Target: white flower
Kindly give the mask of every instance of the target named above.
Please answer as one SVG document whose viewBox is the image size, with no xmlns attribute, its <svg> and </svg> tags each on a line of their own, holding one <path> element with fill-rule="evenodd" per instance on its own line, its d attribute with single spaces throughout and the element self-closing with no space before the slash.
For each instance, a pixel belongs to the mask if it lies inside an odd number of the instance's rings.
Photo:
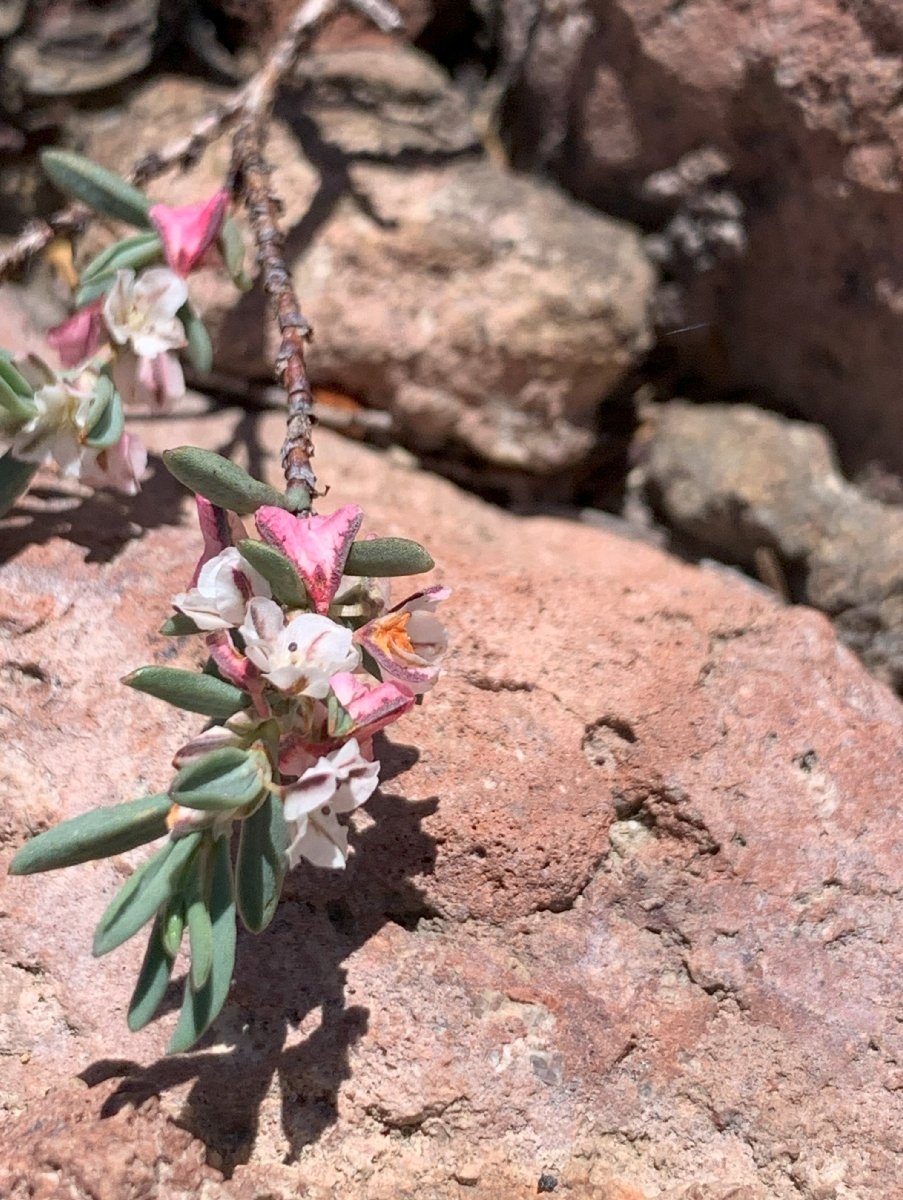
<svg viewBox="0 0 903 1200">
<path fill-rule="evenodd" d="M 151 357 L 140 357 L 125 346 L 116 356 L 112 368 L 112 375 L 115 386 L 125 404 L 167 410 L 172 402 L 181 399 L 185 392 L 185 381 L 181 364 L 175 352 L 164 352 Z"/>
<path fill-rule="evenodd" d="M 106 449 L 100 450 L 85 448 L 82 453 L 78 469 L 79 481 L 93 488 L 109 487 L 129 495 L 135 495 L 140 489 L 140 480 L 147 466 L 147 450 L 139 438 L 124 432 L 118 442 Z"/>
<path fill-rule="evenodd" d="M 290 866 L 294 867 L 302 856 L 317 867 L 344 868 L 348 855 L 347 829 L 338 822 L 337 814 L 349 813 L 367 801 L 378 784 L 379 763 L 363 759 L 357 740 L 352 738 L 342 746 L 307 769 L 297 781 L 286 789 L 283 812 L 292 838 L 287 854 Z"/>
<path fill-rule="evenodd" d="M 40 463 L 50 454 L 65 474 L 77 474 L 82 450 L 82 440 L 92 401 L 92 393 L 79 390 L 60 379 L 38 388 L 34 394 L 35 415 L 19 428 L 11 440 L 10 449 L 14 457 L 25 462 Z"/>
<path fill-rule="evenodd" d="M 246 656 L 258 667 L 265 678 L 280 691 L 322 699 L 328 695 L 330 678 L 337 673 L 356 669 L 360 662 L 360 651 L 353 645 L 351 631 L 324 616 L 311 613 L 300 614 L 284 625 L 284 612 L 273 600 L 253 599 L 248 605 L 245 620 L 239 631 L 244 639 Z"/>
<path fill-rule="evenodd" d="M 190 591 L 176 595 L 172 599 L 173 606 L 196 623 L 199 629 L 209 631 L 238 627 L 245 619 L 248 602 L 254 597 L 268 597 L 272 594 L 269 584 L 242 556 L 234 546 L 229 546 L 201 566 L 196 585 Z"/>
<path fill-rule="evenodd" d="M 119 270 L 103 306 L 104 318 L 114 340 L 121 345 L 130 343 L 136 354 L 146 359 L 186 345 L 185 328 L 175 315 L 186 302 L 188 293 L 184 279 L 165 267 L 146 269 L 138 278 L 132 269 Z"/>
<path fill-rule="evenodd" d="M 376 662 L 384 679 L 398 680 L 416 694 L 421 694 L 432 687 L 439 675 L 441 660 L 447 648 L 448 638 L 446 631 L 434 613 L 436 606 L 450 595 L 450 589 L 441 585 L 433 585 L 412 596 L 386 613 L 376 618 L 356 631 L 355 638 Z"/>
</svg>

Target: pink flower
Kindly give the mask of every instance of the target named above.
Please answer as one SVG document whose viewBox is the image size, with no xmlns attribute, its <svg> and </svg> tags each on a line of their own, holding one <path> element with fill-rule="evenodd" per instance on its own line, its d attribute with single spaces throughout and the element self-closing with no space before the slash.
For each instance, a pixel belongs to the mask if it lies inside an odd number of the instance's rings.
<svg viewBox="0 0 903 1200">
<path fill-rule="evenodd" d="M 300 775 L 320 756 L 333 750 L 350 735 L 360 742 L 364 757 L 372 758 L 370 742 L 374 734 L 390 725 L 413 707 L 416 698 L 413 692 L 403 685 L 391 681 L 380 684 L 368 682 L 367 678 L 346 671 L 332 675 L 330 685 L 339 703 L 351 717 L 352 725 L 339 736 L 327 724 L 327 711 L 325 705 L 318 706 L 318 713 L 312 720 L 313 728 L 301 733 L 289 732 L 280 742 L 279 768 L 284 775 Z"/>
<path fill-rule="evenodd" d="M 357 505 L 348 505 L 327 516 L 296 516 L 278 507 L 264 506 L 258 509 L 255 518 L 258 529 L 264 541 L 278 549 L 290 559 L 304 584 L 317 612 L 325 615 L 342 581 L 342 573 L 351 545 L 363 519 L 363 512 Z"/>
<path fill-rule="evenodd" d="M 163 204 L 154 205 L 149 210 L 149 218 L 161 237 L 167 262 L 172 269 L 182 276 L 186 276 L 199 265 L 205 254 L 216 240 L 222 227 L 230 197 L 228 191 L 222 189 L 214 194 L 209 200 L 198 203 L 174 207 Z"/>
<path fill-rule="evenodd" d="M 426 691 L 436 682 L 440 668 L 440 660 L 447 647 L 447 633 L 433 613 L 436 605 L 450 596 L 450 588 L 435 585 L 413 595 L 383 615 L 374 619 L 356 631 L 354 638 L 375 660 L 382 674 L 398 681 L 418 695 Z"/>
<path fill-rule="evenodd" d="M 117 443 L 108 448 L 100 450 L 86 449 L 82 452 L 79 467 L 79 480 L 91 487 L 109 487 L 129 495 L 135 495 L 140 489 L 140 480 L 147 466 L 147 451 L 141 440 L 125 431 Z"/>
<path fill-rule="evenodd" d="M 127 346 L 117 353 L 112 370 L 114 382 L 125 404 L 152 407 L 162 411 L 168 409 L 173 401 L 180 399 L 185 393 L 185 379 L 177 354 L 167 351 L 161 352 L 151 357 L 139 357 Z"/>
<path fill-rule="evenodd" d="M 49 330 L 46 335 L 46 340 L 58 352 L 63 368 L 71 368 L 77 366 L 92 356 L 100 346 L 104 331 L 103 300 L 99 299 L 78 310 L 65 321 Z"/>
<path fill-rule="evenodd" d="M 204 497 L 196 494 L 195 498 L 199 524 L 204 542 L 204 547 L 190 582 L 192 589 L 197 584 L 202 569 L 206 563 L 228 547 L 233 546 L 246 538 L 247 534 L 243 524 L 237 515 L 212 503 Z"/>
</svg>

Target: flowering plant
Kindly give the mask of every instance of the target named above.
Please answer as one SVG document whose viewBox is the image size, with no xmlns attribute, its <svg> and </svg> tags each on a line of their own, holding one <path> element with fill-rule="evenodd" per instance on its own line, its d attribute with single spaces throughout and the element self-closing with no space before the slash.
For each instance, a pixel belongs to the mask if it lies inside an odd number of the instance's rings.
<svg viewBox="0 0 903 1200">
<path fill-rule="evenodd" d="M 259 113 L 251 106 L 235 137 L 236 187 L 242 190 L 256 238 L 261 274 L 283 336 L 275 366 L 287 395 L 287 435 L 282 457 L 287 491 L 280 492 L 219 455 L 193 447 L 177 447 L 162 456 L 172 474 L 195 493 L 204 550 L 160 633 L 203 638 L 207 660 L 201 672 L 153 665 L 133 671 L 123 682 L 138 690 L 209 719 L 205 728 L 176 752 L 167 790 L 78 816 L 34 837 L 13 858 L 11 874 L 27 874 L 64 867 L 160 843 L 109 904 L 94 934 L 94 954 L 106 954 L 150 924 L 146 951 L 127 1016 L 135 1031 L 154 1018 L 185 941 L 189 960 L 182 1008 L 168 1049 L 189 1050 L 215 1020 L 227 997 L 234 967 L 237 919 L 256 934 L 272 921 L 287 871 L 303 859 L 320 868 L 342 869 L 349 855 L 348 818 L 379 786 L 373 738 L 422 699 L 437 678 L 447 638 L 434 610 L 449 594 L 444 586 L 426 587 L 392 604 L 389 580 L 431 570 L 433 561 L 421 545 L 401 538 L 358 537 L 364 513 L 352 504 L 325 516 L 312 511 L 318 494 L 311 461 L 311 394 L 303 356 L 307 328 L 281 254 L 278 208 L 261 154 Z M 206 329 L 189 301 L 185 277 L 217 252 L 238 286 L 244 287 L 240 233 L 226 212 L 229 198 L 224 190 L 198 206 L 151 206 L 140 191 L 83 158 L 54 150 L 43 161 L 55 181 L 84 204 L 140 229 L 99 254 L 82 272 L 73 315 L 48 335 L 64 367 L 59 373 L 33 360 L 20 364 L 0 355 L 0 437 L 8 448 L 0 463 L 0 513 L 16 500 L 47 456 L 84 482 L 136 491 L 145 460 L 143 449 L 124 429 L 123 401 L 138 398 L 162 404 L 185 387 L 177 353 L 184 350 L 199 371 L 209 370 L 212 351 Z M 316 22 L 305 6 L 287 35 L 290 45 Z M 269 72 L 269 89 L 250 91 L 256 105 L 271 101 L 276 74 Z M 273 60 L 283 68 L 290 59 L 282 52 Z"/>
<path fill-rule="evenodd" d="M 314 515 L 212 452 L 182 446 L 163 456 L 172 474 L 194 489 L 204 548 L 187 589 L 171 598 L 175 612 L 160 629 L 164 635 L 203 637 L 209 658 L 202 672 L 148 665 L 125 677 L 129 686 L 210 719 L 207 728 L 175 753 L 173 778 L 165 792 L 79 815 L 34 838 L 13 858 L 11 873 L 24 874 L 72 865 L 164 839 L 154 855 L 132 875 L 104 913 L 94 938 L 94 954 L 104 955 L 153 922 L 127 1021 L 135 1031 L 154 1017 L 169 981 L 186 930 L 190 960 L 183 1005 L 169 1051 L 185 1051 L 205 1032 L 225 1002 L 234 966 L 236 913 L 249 930 L 260 933 L 274 916 L 286 871 L 304 859 L 319 867 L 342 869 L 349 855 L 347 815 L 367 801 L 379 784 L 373 736 L 404 715 L 435 682 L 447 638 L 433 610 L 450 592 L 443 586 L 426 587 L 392 606 L 388 578 L 429 571 L 433 561 L 419 544 L 398 537 L 356 540 L 364 515 L 352 504 L 329 515 Z M 240 833 L 234 866 L 229 837 L 237 823 Z M 253 515 L 258 537 L 249 537 L 242 518 Z"/>
<path fill-rule="evenodd" d="M 41 157 L 46 171 L 60 187 L 91 205 L 98 213 L 116 218 L 141 230 L 108 246 L 82 269 L 74 295 L 75 311 L 66 321 L 47 332 L 47 343 L 56 353 L 64 370 L 55 371 L 33 355 L 21 363 L 0 352 L 0 447 L 7 451 L 0 460 L 0 516 L 24 492 L 39 465 L 51 458 L 61 472 L 91 487 L 109 487 L 135 495 L 147 463 L 146 451 L 138 438 L 125 431 L 123 406 L 135 403 L 163 409 L 183 395 L 186 385 L 178 353 L 184 353 L 196 371 L 205 375 L 212 366 L 212 343 L 202 320 L 190 301 L 186 277 L 202 265 L 223 262 L 239 288 L 249 285 L 243 270 L 243 243 L 239 228 L 227 211 L 230 195 L 222 189 L 205 202 L 183 206 L 151 205 L 142 192 L 82 156 L 52 149 Z"/>
</svg>

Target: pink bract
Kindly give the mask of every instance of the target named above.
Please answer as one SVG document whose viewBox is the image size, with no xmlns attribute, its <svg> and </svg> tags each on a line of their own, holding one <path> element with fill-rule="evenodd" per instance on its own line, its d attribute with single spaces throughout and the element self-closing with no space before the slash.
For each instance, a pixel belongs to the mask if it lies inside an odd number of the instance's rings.
<svg viewBox="0 0 903 1200">
<path fill-rule="evenodd" d="M 65 321 L 49 330 L 46 335 L 46 340 L 57 352 L 64 368 L 71 368 L 79 365 L 91 357 L 99 348 L 104 330 L 102 310 L 103 299 L 98 300 L 78 310 Z"/>
<path fill-rule="evenodd" d="M 305 586 L 317 612 L 326 615 L 341 582 L 343 569 L 352 543 L 363 519 L 363 511 L 357 505 L 347 505 L 328 516 L 296 516 L 278 507 L 264 506 L 257 510 L 255 520 L 262 539 L 286 555 L 293 564 Z"/>
<path fill-rule="evenodd" d="M 154 205 L 149 210 L 148 216 L 162 239 L 166 259 L 170 267 L 180 275 L 186 276 L 197 267 L 220 233 L 229 201 L 229 193 L 222 188 L 208 200 L 198 203 L 174 207 L 163 204 Z"/>
<path fill-rule="evenodd" d="M 204 497 L 196 494 L 195 498 L 199 524 L 204 542 L 204 547 L 190 582 L 190 587 L 195 587 L 203 565 L 229 546 L 235 545 L 247 536 L 243 523 L 237 515 L 212 503 Z"/>
</svg>

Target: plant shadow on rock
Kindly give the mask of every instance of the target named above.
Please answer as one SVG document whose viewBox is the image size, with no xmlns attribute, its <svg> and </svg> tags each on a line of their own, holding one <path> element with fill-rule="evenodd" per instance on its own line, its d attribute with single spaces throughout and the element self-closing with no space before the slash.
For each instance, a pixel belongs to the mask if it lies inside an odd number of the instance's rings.
<svg viewBox="0 0 903 1200">
<path fill-rule="evenodd" d="M 26 502 L 30 507 L 13 509 L 7 517 L 0 548 L 0 564 L 6 563 L 30 546 L 47 544 L 57 538 L 80 545 L 88 551 L 85 561 L 89 563 L 109 563 L 132 541 L 143 536 L 149 530 L 179 523 L 184 489 L 167 471 L 158 457 L 152 455 L 149 460 L 153 473 L 136 496 L 129 496 L 101 490 L 81 500 L 70 493 L 39 483 L 30 488 Z M 47 504 L 43 510 L 33 507 L 35 500 Z M 16 519 L 24 515 L 27 519 L 20 522 Z"/>
<path fill-rule="evenodd" d="M 337 1120 L 338 1089 L 351 1075 L 351 1049 L 367 1030 L 369 1010 L 361 1005 L 346 1005 L 344 961 L 391 921 L 413 930 L 420 918 L 434 915 L 422 892 L 410 882 L 412 877 L 433 873 L 437 842 L 420 828 L 423 818 L 437 810 L 437 797 L 417 801 L 379 791 L 366 809 L 375 822 L 350 836 L 354 852 L 345 872 L 320 871 L 303 863 L 289 876 L 273 923 L 261 936 L 251 936 L 240 929 L 236 971 L 229 999 L 216 1025 L 218 1040 L 234 1043 L 230 1053 L 209 1049 L 214 1035 L 208 1034 L 190 1055 L 162 1059 L 147 1067 L 123 1060 L 98 1060 L 80 1076 L 91 1087 L 119 1075 L 123 1081 L 101 1108 L 103 1118 L 193 1080 L 179 1123 L 205 1143 L 214 1163 L 227 1175 L 250 1158 L 258 1132 L 259 1110 L 276 1079 L 281 1096 L 283 1130 L 293 1159 Z M 388 780 L 408 769 L 417 759 L 416 749 L 379 739 L 379 757 Z M 320 1024 L 295 1044 L 295 1031 L 320 1009 Z M 166 1010 L 178 1008 L 181 988 L 172 985 L 166 999 Z"/>
</svg>

